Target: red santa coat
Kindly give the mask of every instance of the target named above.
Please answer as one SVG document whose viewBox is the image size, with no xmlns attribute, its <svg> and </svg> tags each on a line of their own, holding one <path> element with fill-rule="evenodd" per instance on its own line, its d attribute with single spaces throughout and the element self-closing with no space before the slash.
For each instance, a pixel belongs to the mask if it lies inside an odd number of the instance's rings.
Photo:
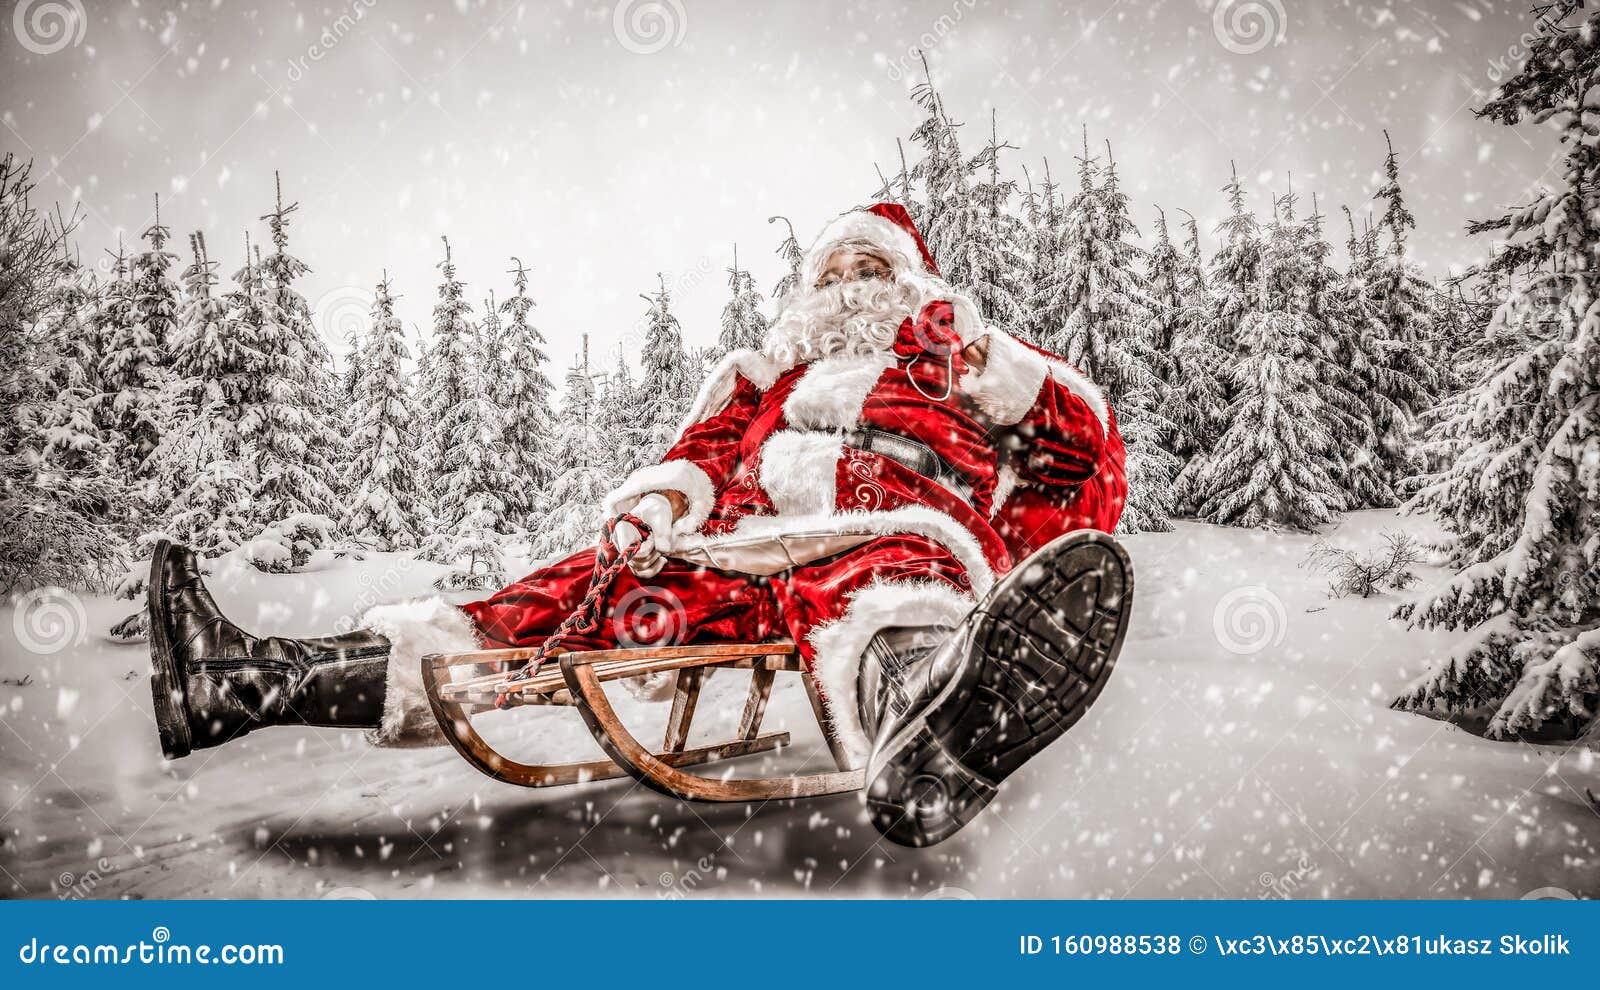
<svg viewBox="0 0 1600 990">
<path fill-rule="evenodd" d="M 606 501 L 607 512 L 627 510 L 649 491 L 678 491 L 689 505 L 666 541 L 672 555 L 734 571 L 764 573 L 807 562 L 881 535 L 920 535 L 944 547 L 961 562 L 978 597 L 1018 561 L 1059 534 L 1078 528 L 1114 529 L 1126 499 L 1125 454 L 1112 414 L 1099 390 L 1065 362 L 991 327 L 985 370 L 966 368 L 953 304 L 938 300 L 903 325 L 891 353 L 838 355 L 784 369 L 754 350 L 734 352 L 712 373 L 663 462 L 635 471 Z M 958 482 L 943 485 L 881 454 L 849 446 L 848 432 L 874 429 L 917 441 L 938 455 Z"/>
</svg>

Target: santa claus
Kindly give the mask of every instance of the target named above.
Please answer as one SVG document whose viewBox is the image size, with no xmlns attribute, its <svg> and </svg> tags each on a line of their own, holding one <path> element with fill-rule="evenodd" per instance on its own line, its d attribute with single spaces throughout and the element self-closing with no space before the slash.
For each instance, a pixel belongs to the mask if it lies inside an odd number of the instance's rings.
<svg viewBox="0 0 1600 990">
<path fill-rule="evenodd" d="M 637 544 L 631 567 L 613 588 L 597 630 L 564 644 L 578 650 L 649 644 L 793 640 L 845 744 L 867 768 L 870 818 L 891 840 L 920 847 L 947 838 L 984 808 L 1002 781 L 1074 724 L 1099 696 L 1123 639 L 1132 600 L 1132 566 L 1110 533 L 1125 503 L 1124 448 L 1101 392 L 1076 369 L 984 321 L 973 302 L 945 282 L 903 207 L 885 204 L 848 213 L 829 224 L 805 257 L 800 288 L 786 298 L 761 350 L 733 352 L 711 373 L 665 458 L 632 474 L 605 500 L 607 514 L 631 513 L 650 530 L 618 525 L 618 545 Z M 594 567 L 594 548 L 542 568 L 486 599 L 457 607 L 435 598 L 373 608 L 357 633 L 303 640 L 248 635 L 225 618 L 205 590 L 194 554 L 165 544 L 156 553 L 150 586 L 154 698 L 163 751 L 173 759 L 274 723 L 361 727 L 380 745 L 442 739 L 420 684 L 420 658 L 429 653 L 539 644 L 579 605 Z"/>
</svg>

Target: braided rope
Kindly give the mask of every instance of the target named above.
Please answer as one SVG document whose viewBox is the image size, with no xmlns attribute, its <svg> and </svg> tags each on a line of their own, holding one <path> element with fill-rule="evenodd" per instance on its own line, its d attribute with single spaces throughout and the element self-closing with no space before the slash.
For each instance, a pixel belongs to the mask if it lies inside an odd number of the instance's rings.
<svg viewBox="0 0 1600 990">
<path fill-rule="evenodd" d="M 508 677 L 505 684 L 532 676 L 559 646 L 573 634 L 587 635 L 599 629 L 602 606 L 613 585 L 632 558 L 650 537 L 650 527 L 631 513 L 622 513 L 607 521 L 596 550 L 594 568 L 586 594 L 575 610 L 549 635 L 525 663 Z M 625 548 L 617 548 L 614 537 L 615 527 L 622 522 L 631 523 L 641 535 L 639 540 Z M 508 692 L 502 690 L 495 696 L 495 708 L 503 710 L 510 707 Z"/>
</svg>

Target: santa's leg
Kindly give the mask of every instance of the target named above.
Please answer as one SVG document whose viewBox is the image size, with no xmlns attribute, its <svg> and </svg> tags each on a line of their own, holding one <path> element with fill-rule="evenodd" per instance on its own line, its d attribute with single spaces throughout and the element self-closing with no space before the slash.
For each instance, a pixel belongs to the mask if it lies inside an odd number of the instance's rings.
<svg viewBox="0 0 1600 990">
<path fill-rule="evenodd" d="M 867 772 L 868 805 L 873 824 L 889 839 L 910 846 L 928 846 L 952 835 L 987 806 L 1002 782 L 1076 723 L 1099 696 L 1125 636 L 1132 603 L 1133 574 L 1126 552 L 1107 534 L 1085 529 L 1055 539 L 1007 574 L 936 648 L 902 638 L 879 637 L 871 651 L 878 667 L 875 741 Z"/>
<path fill-rule="evenodd" d="M 594 566 L 594 550 L 584 550 L 524 578 L 485 601 L 456 606 L 436 597 L 368 609 L 354 633 L 306 639 L 252 636 L 227 619 L 204 586 L 198 558 L 188 549 L 163 542 L 156 548 L 148 590 L 151 624 L 152 690 L 161 746 L 170 760 L 223 743 L 265 726 L 290 724 L 360 728 L 380 746 L 443 743 L 421 682 L 421 658 L 429 654 L 469 651 L 483 647 L 538 645 L 570 614 L 586 593 Z M 609 598 L 610 610 L 595 632 L 569 641 L 568 648 L 585 649 L 666 644 L 679 641 L 760 640 L 772 633 L 777 612 L 765 590 L 741 579 L 671 563 L 646 585 L 625 571 Z M 631 689 L 650 691 L 660 686 L 630 684 Z"/>
</svg>

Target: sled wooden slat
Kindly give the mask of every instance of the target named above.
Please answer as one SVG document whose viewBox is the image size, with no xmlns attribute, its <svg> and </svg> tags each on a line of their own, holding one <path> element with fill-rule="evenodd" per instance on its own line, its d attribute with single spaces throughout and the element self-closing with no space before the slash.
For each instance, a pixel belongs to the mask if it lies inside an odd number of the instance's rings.
<svg viewBox="0 0 1600 990">
<path fill-rule="evenodd" d="M 753 739 L 758 732 L 769 699 L 775 676 L 775 671 L 768 669 L 757 669 L 752 672 L 751 684 L 738 732 L 738 739 Z"/>
<path fill-rule="evenodd" d="M 530 648 L 429 655 L 422 662 L 422 678 L 433 712 L 448 741 L 469 764 L 493 779 L 526 787 L 546 787 L 631 776 L 658 791 L 681 798 L 708 801 L 746 801 L 815 796 L 859 789 L 865 772 L 851 768 L 822 705 L 816 686 L 792 643 L 760 643 L 603 650 L 560 654 L 558 668 L 511 680 L 506 671 L 535 654 Z M 714 778 L 686 772 L 685 768 L 771 751 L 790 744 L 789 732 L 760 732 L 777 671 L 798 672 L 839 772 L 755 779 Z M 574 706 L 609 759 L 555 764 L 527 764 L 507 758 L 490 747 L 472 724 L 472 717 L 496 710 L 496 701 L 503 693 L 506 706 Z M 675 671 L 674 698 L 661 751 L 646 748 L 620 720 L 603 687 L 605 682 Z M 735 737 L 712 745 L 688 747 L 688 740 L 707 672 L 716 668 L 751 669 L 751 683 Z M 463 667 L 479 669 L 463 679 L 452 678 Z"/>
<path fill-rule="evenodd" d="M 581 653 L 562 655 L 560 665 L 580 712 L 600 745 L 617 764 L 646 786 L 679 799 L 721 802 L 738 802 L 809 797 L 859 790 L 864 784 L 864 770 L 849 770 L 800 776 L 742 779 L 716 779 L 686 772 L 644 747 L 619 719 L 593 667 Z"/>
<path fill-rule="evenodd" d="M 689 667 L 677 671 L 672 709 L 668 720 L 662 751 L 669 753 L 682 751 L 686 745 L 691 723 L 703 683 L 706 667 Z"/>
</svg>

